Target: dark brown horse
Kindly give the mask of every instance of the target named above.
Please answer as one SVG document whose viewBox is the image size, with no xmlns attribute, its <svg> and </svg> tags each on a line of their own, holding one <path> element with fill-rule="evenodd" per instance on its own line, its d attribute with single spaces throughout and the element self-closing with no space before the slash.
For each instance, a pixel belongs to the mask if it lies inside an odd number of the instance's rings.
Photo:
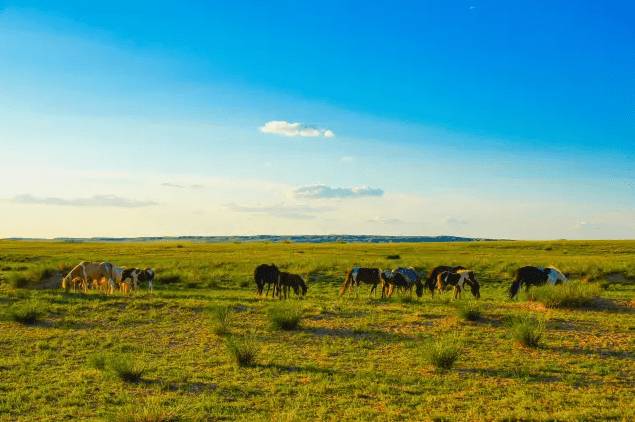
<svg viewBox="0 0 635 422">
<path fill-rule="evenodd" d="M 344 282 L 341 287 L 339 292 L 340 296 L 344 294 L 347 288 L 348 288 L 351 293 L 354 287 L 358 287 L 362 283 L 372 285 L 370 293 L 374 294 L 378 285 L 382 283 L 381 276 L 380 277 L 381 271 L 379 268 L 371 268 L 355 267 L 347 272 Z"/>
<path fill-rule="evenodd" d="M 272 284 L 274 287 L 274 292 L 277 284 L 280 272 L 278 268 L 275 264 L 262 264 L 257 266 L 254 272 L 254 278 L 257 288 L 257 294 L 262 295 L 265 284 L 267 285 L 267 290 L 266 294 L 267 296 Z"/>
<path fill-rule="evenodd" d="M 308 288 L 302 277 L 299 275 L 286 272 L 280 272 L 278 282 L 276 287 L 277 293 L 281 298 L 288 298 L 289 290 L 293 289 L 295 295 L 303 297 L 307 292 Z"/>
<path fill-rule="evenodd" d="M 436 287 L 438 275 L 446 271 L 450 272 L 455 273 L 460 270 L 465 270 L 466 268 L 462 266 L 437 266 L 430 272 L 427 280 L 426 281 L 426 286 L 430 292 L 433 297 L 434 293 Z"/>
</svg>

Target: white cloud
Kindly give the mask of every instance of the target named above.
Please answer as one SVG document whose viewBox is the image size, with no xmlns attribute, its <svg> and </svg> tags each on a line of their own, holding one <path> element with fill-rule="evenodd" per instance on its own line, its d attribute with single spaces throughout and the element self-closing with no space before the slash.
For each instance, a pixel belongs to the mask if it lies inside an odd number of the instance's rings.
<svg viewBox="0 0 635 422">
<path fill-rule="evenodd" d="M 19 204 L 31 204 L 61 206 L 92 207 L 105 207 L 134 208 L 158 205 L 153 201 L 148 201 L 138 200 L 121 197 L 114 195 L 96 195 L 91 197 L 77 198 L 70 198 L 70 199 L 55 197 L 38 197 L 27 194 L 15 196 L 11 201 Z"/>
<path fill-rule="evenodd" d="M 333 131 L 329 129 L 322 129 L 318 128 L 298 122 L 278 121 L 268 121 L 261 127 L 259 128 L 262 133 L 275 134 L 290 137 L 318 137 L 333 138 L 335 135 Z"/>
<path fill-rule="evenodd" d="M 319 184 L 317 185 L 313 185 L 298 187 L 293 192 L 294 196 L 298 198 L 323 199 L 338 198 L 354 198 L 374 196 L 382 196 L 384 193 L 382 189 L 363 186 L 348 188 L 335 187 Z"/>
<path fill-rule="evenodd" d="M 327 129 L 323 131 L 323 136 L 326 138 L 331 138 L 335 137 L 335 135 L 333 131 L 329 129 Z"/>
</svg>

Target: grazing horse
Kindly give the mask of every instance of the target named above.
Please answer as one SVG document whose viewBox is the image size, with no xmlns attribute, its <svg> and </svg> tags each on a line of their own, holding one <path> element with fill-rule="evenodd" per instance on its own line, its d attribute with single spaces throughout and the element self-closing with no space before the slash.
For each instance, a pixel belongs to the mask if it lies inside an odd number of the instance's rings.
<svg viewBox="0 0 635 422">
<path fill-rule="evenodd" d="M 525 286 L 525 290 L 527 291 L 531 285 L 538 286 L 543 285 L 548 283 L 554 285 L 567 282 L 567 278 L 561 271 L 554 267 L 542 267 L 526 266 L 518 269 L 515 275 L 515 279 L 510 288 L 509 292 L 509 296 L 511 299 L 515 298 L 523 285 Z"/>
<path fill-rule="evenodd" d="M 412 267 L 402 268 L 404 267 L 400 267 L 395 270 L 395 272 L 401 274 L 406 280 L 409 284 L 408 288 L 412 293 L 412 287 L 416 285 L 416 293 L 417 297 L 421 297 L 423 293 L 424 286 L 421 280 L 419 273 Z"/>
<path fill-rule="evenodd" d="M 411 286 L 408 280 L 404 275 L 399 272 L 391 270 L 385 270 L 381 272 L 382 298 L 388 297 L 387 298 L 391 297 L 395 289 L 395 288 L 404 290 L 408 290 Z"/>
<path fill-rule="evenodd" d="M 70 287 L 72 291 L 76 291 L 80 289 L 84 291 L 86 291 L 87 287 L 85 282 L 83 278 L 79 277 L 75 277 L 71 279 Z M 69 287 L 63 285 L 62 287 L 66 289 Z"/>
<path fill-rule="evenodd" d="M 426 286 L 430 292 L 433 297 L 434 293 L 437 283 L 438 275 L 446 271 L 450 272 L 455 273 L 460 270 L 464 270 L 467 268 L 460 266 L 437 266 L 430 272 L 428 278 L 426 282 Z"/>
<path fill-rule="evenodd" d="M 444 290 L 449 286 L 453 286 L 454 292 L 454 299 L 458 299 L 465 285 L 469 285 L 473 296 L 478 299 L 480 298 L 480 286 L 473 271 L 469 270 L 459 270 L 456 272 L 445 271 L 437 275 L 437 288 L 440 292 Z"/>
<path fill-rule="evenodd" d="M 375 294 L 377 286 L 382 283 L 381 275 L 381 270 L 378 268 L 372 268 L 354 267 L 349 271 L 348 271 L 339 292 L 340 296 L 344 294 L 347 288 L 352 292 L 354 286 L 358 286 L 363 283 L 372 285 L 370 293 Z"/>
<path fill-rule="evenodd" d="M 307 293 L 308 288 L 302 277 L 299 275 L 286 272 L 280 272 L 278 282 L 276 287 L 277 293 L 281 298 L 288 298 L 289 289 L 293 289 L 295 295 L 303 297 Z"/>
<path fill-rule="evenodd" d="M 153 284 L 155 273 L 152 268 L 141 269 L 135 268 L 127 268 L 122 270 L 119 284 L 121 288 L 124 284 L 128 284 L 129 291 L 131 288 L 135 290 L 139 288 L 140 283 L 147 283 L 149 291 L 153 291 Z"/>
<path fill-rule="evenodd" d="M 416 285 L 416 293 L 418 297 L 422 297 L 424 286 L 419 275 L 415 269 L 411 267 L 403 268 L 405 267 L 400 267 L 392 271 L 388 270 L 383 271 L 381 275 L 382 277 L 382 297 L 386 296 L 388 297 L 392 296 L 393 291 L 395 287 L 409 291 L 412 295 L 412 287 Z"/>
<path fill-rule="evenodd" d="M 103 286 L 107 293 L 111 293 L 114 292 L 115 283 L 113 277 L 113 265 L 109 263 L 105 262 L 100 263 L 94 262 L 83 261 L 72 269 L 62 280 L 62 287 L 66 288 L 71 285 L 73 278 L 79 277 L 83 279 L 85 287 L 85 291 L 90 286 Z"/>
<path fill-rule="evenodd" d="M 254 272 L 254 278 L 257 288 L 257 294 L 262 295 L 265 284 L 267 285 L 266 297 L 268 295 L 271 285 L 275 286 L 274 287 L 274 294 L 278 281 L 280 272 L 278 268 L 275 264 L 262 264 L 257 266 Z"/>
</svg>

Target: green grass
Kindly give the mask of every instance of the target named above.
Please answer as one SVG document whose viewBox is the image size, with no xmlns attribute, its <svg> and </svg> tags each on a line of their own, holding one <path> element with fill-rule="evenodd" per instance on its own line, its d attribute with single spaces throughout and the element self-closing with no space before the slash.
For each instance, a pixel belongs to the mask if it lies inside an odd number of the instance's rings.
<svg viewBox="0 0 635 422">
<path fill-rule="evenodd" d="M 145 370 L 144 366 L 131 356 L 124 354 L 117 354 L 110 357 L 106 364 L 106 368 L 108 369 L 121 380 L 128 383 L 137 383 L 140 381 Z"/>
<path fill-rule="evenodd" d="M 12 305 L 8 310 L 9 319 L 24 325 L 33 325 L 40 321 L 42 317 L 46 312 L 44 305 L 35 301 L 28 301 Z"/>
<path fill-rule="evenodd" d="M 472 300 L 460 302 L 457 305 L 457 316 L 462 319 L 468 321 L 477 321 L 481 319 L 482 313 L 480 304 Z"/>
<path fill-rule="evenodd" d="M 434 367 L 439 370 L 448 370 L 452 368 L 459 357 L 461 353 L 461 346 L 459 341 L 453 337 L 444 337 L 431 342 L 429 345 L 426 353 L 428 362 Z"/>
<path fill-rule="evenodd" d="M 231 317 L 231 309 L 226 306 L 214 306 L 210 311 L 213 323 L 213 332 L 220 336 L 225 335 L 229 333 L 229 325 Z"/>
<path fill-rule="evenodd" d="M 544 321 L 533 316 L 529 315 L 524 315 L 512 318 L 510 330 L 515 341 L 526 347 L 534 348 L 539 346 L 541 342 L 545 329 Z"/>
<path fill-rule="evenodd" d="M 237 367 L 241 367 L 250 366 L 254 364 L 258 353 L 258 349 L 256 341 L 249 337 L 240 338 L 235 336 L 230 336 L 225 339 L 225 347 L 231 359 Z"/>
<path fill-rule="evenodd" d="M 600 242 L 486 242 L 426 244 L 307 244 L 241 243 L 213 244 L 178 242 L 128 243 L 0 242 L 0 313 L 8 316 L 8 310 L 35 302 L 42 311 L 42 323 L 26 326 L 8 317 L 0 318 L 0 421 L 60 420 L 345 420 L 635 420 L 632 379 L 635 371 L 632 332 L 635 321 L 635 241 Z M 411 265 L 424 273 L 437 264 L 462 265 L 474 269 L 482 287 L 478 304 L 483 315 L 478 323 L 466 323 L 457 308 L 469 301 L 452 301 L 450 293 L 402 301 L 399 294 L 385 300 L 368 296 L 369 286 L 361 286 L 358 295 L 337 296 L 346 270 L 354 265 L 393 268 L 397 262 L 386 257 L 399 254 L 401 265 Z M 143 290 L 129 296 L 73 293 L 57 290 L 17 289 L 8 282 L 9 273 L 23 274 L 36 284 L 36 268 L 66 268 L 82 260 L 112 261 L 120 265 L 155 268 L 158 276 L 154 294 Z M 515 269 L 524 265 L 554 265 L 569 274 L 572 280 L 584 279 L 592 286 L 610 282 L 596 306 L 579 308 L 549 307 L 535 301 L 509 300 L 506 296 Z M 253 276 L 255 264 L 276 262 L 282 270 L 308 275 L 311 286 L 305 301 L 285 301 L 301 310 L 301 330 L 272 330 L 269 310 L 281 300 L 256 297 Z M 545 322 L 539 348 L 518 347 L 506 322 L 521 314 Z M 451 370 L 439 370 L 428 358 L 431 345 L 455 341 L 461 348 Z M 111 358 L 119 356 L 129 361 L 120 368 L 143 369 L 139 382 L 125 382 L 111 369 Z M 225 344 L 228 337 L 242 344 L 237 351 L 254 349 L 252 364 L 240 366 Z M 229 309 L 229 335 L 215 335 L 213 309 Z M 454 355 L 445 345 L 438 355 Z"/>
<path fill-rule="evenodd" d="M 602 287 L 597 284 L 583 283 L 576 281 L 566 283 L 554 286 L 548 285 L 532 288 L 528 291 L 527 296 L 528 300 L 543 303 L 546 307 L 553 308 L 578 308 L 593 307 L 598 304 L 597 300 L 602 294 Z"/>
<path fill-rule="evenodd" d="M 276 304 L 268 308 L 268 314 L 272 328 L 280 330 L 296 330 L 299 328 L 302 317 L 302 311 L 299 306 L 288 302 Z"/>
</svg>

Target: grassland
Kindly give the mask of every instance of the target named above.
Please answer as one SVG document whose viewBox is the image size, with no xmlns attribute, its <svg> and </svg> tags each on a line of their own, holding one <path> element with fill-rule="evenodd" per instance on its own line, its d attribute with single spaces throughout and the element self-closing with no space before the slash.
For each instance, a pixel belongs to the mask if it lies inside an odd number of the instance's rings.
<svg viewBox="0 0 635 422">
<path fill-rule="evenodd" d="M 564 420 L 633 420 L 635 416 L 635 362 L 634 345 L 635 242 L 491 242 L 424 244 L 314 244 L 81 243 L 0 241 L 0 420 L 320 420 L 499 420 L 503 419 Z M 462 317 L 462 304 L 445 295 L 411 300 L 397 295 L 388 301 L 367 297 L 367 288 L 352 296 L 338 298 L 337 291 L 345 270 L 353 264 L 385 267 L 410 264 L 425 272 L 437 264 L 462 264 L 475 270 L 483 287 L 475 322 Z M 159 273 L 155 293 L 140 292 L 130 296 L 70 293 L 49 289 L 36 289 L 58 268 L 67 267 L 81 260 L 105 260 L 128 266 L 153 266 Z M 601 287 L 602 298 L 577 307 L 547 307 L 536 301 L 509 301 L 505 295 L 515 268 L 526 265 L 555 265 L 575 278 Z M 276 300 L 255 297 L 252 275 L 255 264 L 273 261 L 284 269 L 303 274 L 310 281 L 307 299 L 289 301 L 303 313 L 298 330 L 277 330 L 270 320 Z M 514 340 L 510 321 L 529 314 L 545 323 L 538 347 L 524 347 Z M 445 342 L 459 348 L 458 357 L 450 369 L 437 369 L 429 360 L 430 350 Z M 254 362 L 240 367 L 227 346 L 246 343 L 257 353 Z M 13 319 L 12 315 L 35 310 L 37 322 Z M 222 316 L 224 330 L 219 330 L 219 307 L 229 308 L 229 314 Z"/>
</svg>

